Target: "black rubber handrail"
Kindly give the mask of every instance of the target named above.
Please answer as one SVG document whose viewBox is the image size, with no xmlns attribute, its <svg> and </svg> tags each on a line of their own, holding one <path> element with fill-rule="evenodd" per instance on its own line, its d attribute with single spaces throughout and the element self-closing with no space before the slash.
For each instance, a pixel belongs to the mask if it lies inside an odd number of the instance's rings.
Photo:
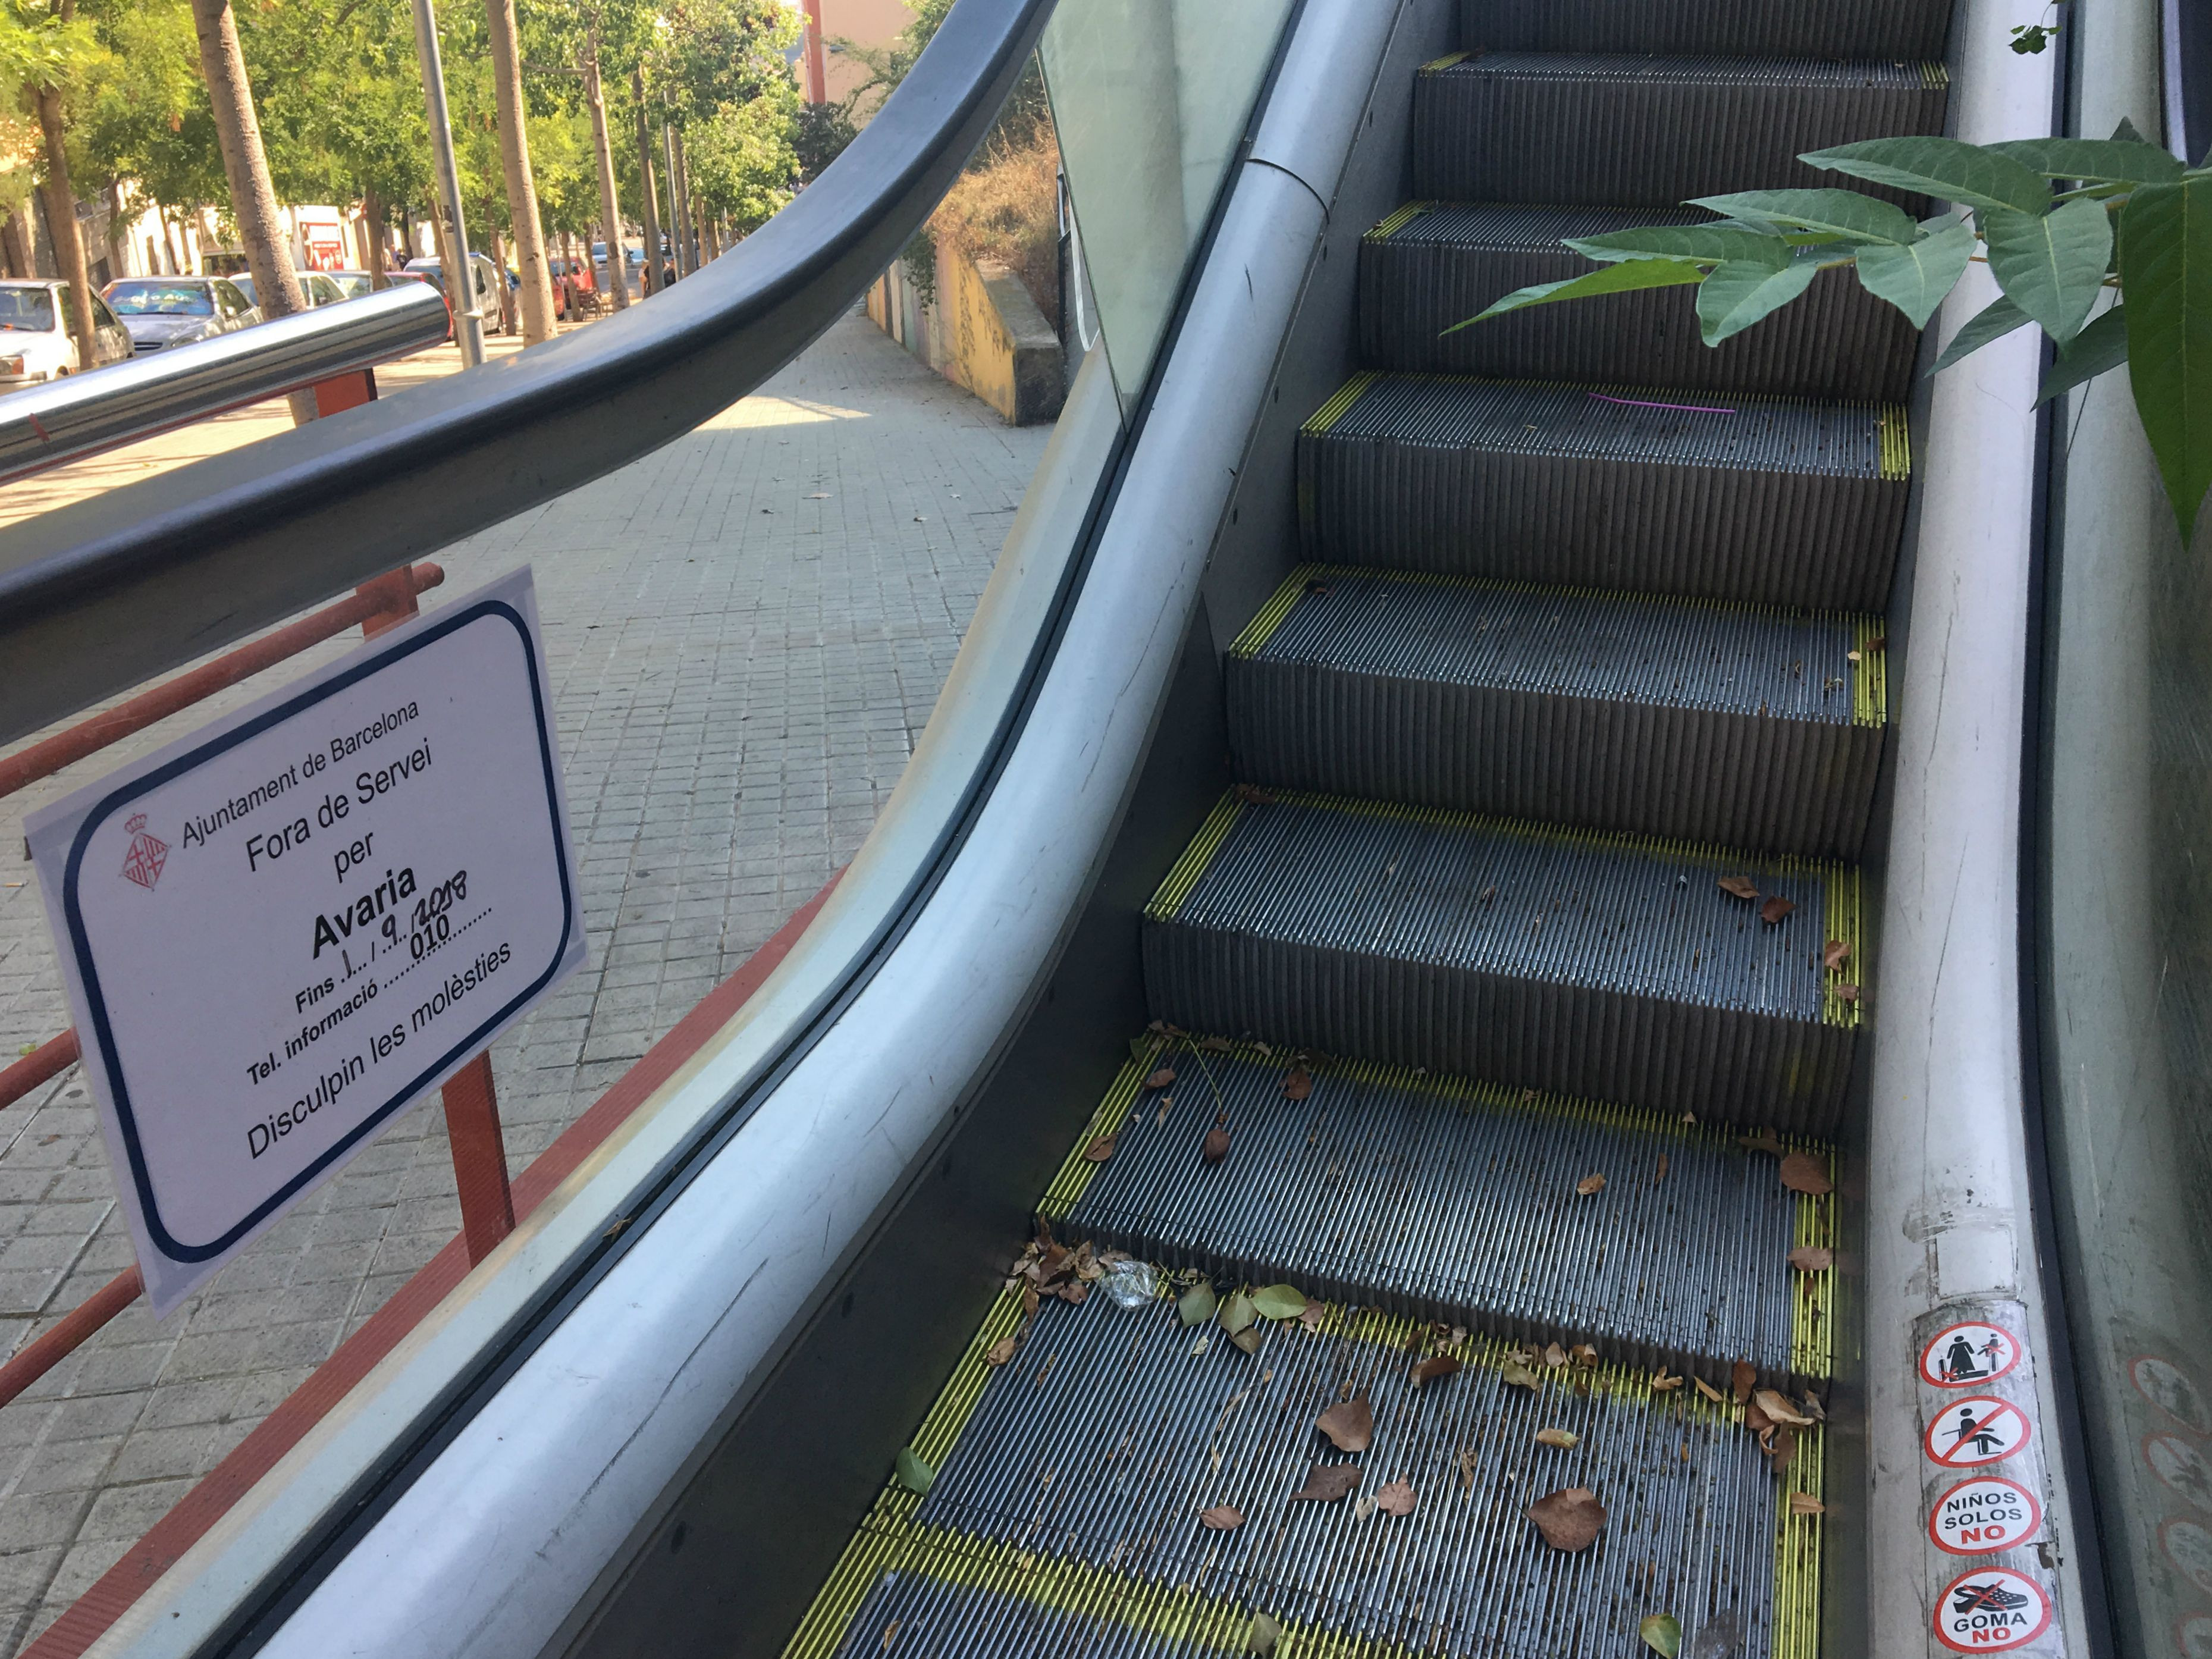
<svg viewBox="0 0 2212 1659">
<path fill-rule="evenodd" d="M 849 307 L 918 230 L 983 136 L 1035 46 L 1054 0 L 961 0 L 903 82 L 842 155 L 765 228 L 668 292 L 559 341 L 24 521 L 0 532 L 0 742 L 22 735 L 398 565 L 570 490 L 678 437 L 778 372 Z"/>
</svg>

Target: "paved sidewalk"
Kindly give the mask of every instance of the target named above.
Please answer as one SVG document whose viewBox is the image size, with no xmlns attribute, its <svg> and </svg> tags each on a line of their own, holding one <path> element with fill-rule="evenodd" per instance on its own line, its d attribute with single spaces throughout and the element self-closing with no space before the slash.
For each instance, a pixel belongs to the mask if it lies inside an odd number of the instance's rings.
<svg viewBox="0 0 2212 1659">
<path fill-rule="evenodd" d="M 1007 430 L 991 410 L 921 367 L 860 318 L 847 318 L 771 386 L 654 456 L 438 555 L 449 574 L 434 606 L 526 561 L 534 567 L 549 649 L 589 935 L 587 966 L 494 1049 L 510 1166 L 522 1168 L 854 854 L 896 781 L 935 698 L 1049 429 Z M 162 1323 L 135 1306 L 0 1415 L 0 1657 L 27 1644 L 453 1235 L 459 1224 L 441 1117 L 434 1104 L 411 1114 Z M 11 1352 L 129 1263 L 131 1252 L 82 1077 L 75 1070 L 0 1115 L 0 1356 Z M 22 815 L 300 672 L 289 665 L 0 805 L 0 1058 L 56 1033 L 67 1019 L 20 832 Z"/>
</svg>

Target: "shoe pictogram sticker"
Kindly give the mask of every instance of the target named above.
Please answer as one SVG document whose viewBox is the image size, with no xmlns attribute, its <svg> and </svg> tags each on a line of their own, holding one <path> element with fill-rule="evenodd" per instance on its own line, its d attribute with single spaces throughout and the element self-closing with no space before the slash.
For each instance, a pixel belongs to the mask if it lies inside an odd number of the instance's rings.
<svg viewBox="0 0 2212 1659">
<path fill-rule="evenodd" d="M 2021 1450 L 2032 1438 L 2032 1429 L 2021 1408 L 2008 1401 L 1984 1395 L 1949 1402 L 1930 1419 L 1923 1439 L 1923 1449 L 1929 1461 L 1946 1468 L 1971 1468 L 1999 1462 Z"/>
<path fill-rule="evenodd" d="M 2042 1635 L 2052 1621 L 2050 1595 L 2038 1581 L 2010 1570 L 1992 1568 L 1964 1573 L 1942 1590 L 1933 1620 L 1935 1634 L 1946 1647 L 1961 1653 L 2006 1652 L 2023 1647 Z"/>
</svg>

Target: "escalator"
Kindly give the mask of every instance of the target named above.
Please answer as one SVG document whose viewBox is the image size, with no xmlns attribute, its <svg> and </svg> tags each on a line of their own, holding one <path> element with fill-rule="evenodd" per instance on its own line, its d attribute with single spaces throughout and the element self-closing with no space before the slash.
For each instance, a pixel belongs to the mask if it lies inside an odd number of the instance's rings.
<svg viewBox="0 0 2212 1659">
<path fill-rule="evenodd" d="M 127 588 L 133 651 L 169 653 L 549 496 L 619 441 L 640 453 L 782 362 L 905 245 L 1039 40 L 1073 204 L 1082 370 L 926 736 L 878 828 L 784 966 L 294 1459 L 152 1590 L 120 1653 L 577 1656 L 1607 1655 L 1755 1659 L 1948 1652 L 1943 1609 L 2002 1633 L 2014 1578 L 2057 1613 L 2002 1652 L 2106 1651 L 2100 1526 L 2084 1491 L 2064 1310 L 2045 1287 L 2046 1176 L 2027 1107 L 2030 646 L 2056 459 L 2027 332 L 1931 383 L 1933 343 L 1842 275 L 1714 350 L 1681 287 L 1460 324 L 1507 292 L 1582 270 L 1561 238 L 1703 217 L 1689 198 L 1832 181 L 1796 156 L 1873 136 L 2045 134 L 2064 88 L 1989 7 L 1930 0 L 962 0 L 886 111 L 795 207 L 690 283 L 495 376 L 294 434 L 257 484 L 210 473 L 125 532 L 125 507 L 56 524 L 46 608 L 3 637 L 60 665 L 21 694 L 48 714 L 94 682 L 87 572 Z M 2040 1357 L 2013 1384 L 2045 1529 L 2010 1552 L 1943 1553 L 1935 1417 L 1954 1397 L 1912 1368 L 1929 1333 L 1972 1316 L 2001 1321 Z M 255 572 L 250 601 L 197 599 L 203 570 Z"/>
</svg>

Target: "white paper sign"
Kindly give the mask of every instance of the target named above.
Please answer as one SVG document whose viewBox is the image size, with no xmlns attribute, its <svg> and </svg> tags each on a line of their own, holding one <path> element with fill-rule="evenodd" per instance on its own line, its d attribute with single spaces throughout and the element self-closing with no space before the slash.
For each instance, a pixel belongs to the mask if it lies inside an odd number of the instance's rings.
<svg viewBox="0 0 2212 1659">
<path fill-rule="evenodd" d="M 152 1304 L 164 1313 L 269 1223 L 474 1055 L 584 959 L 584 935 L 533 592 L 526 568 L 374 641 L 337 663 L 33 816 L 27 828 L 95 1097 Z"/>
</svg>

